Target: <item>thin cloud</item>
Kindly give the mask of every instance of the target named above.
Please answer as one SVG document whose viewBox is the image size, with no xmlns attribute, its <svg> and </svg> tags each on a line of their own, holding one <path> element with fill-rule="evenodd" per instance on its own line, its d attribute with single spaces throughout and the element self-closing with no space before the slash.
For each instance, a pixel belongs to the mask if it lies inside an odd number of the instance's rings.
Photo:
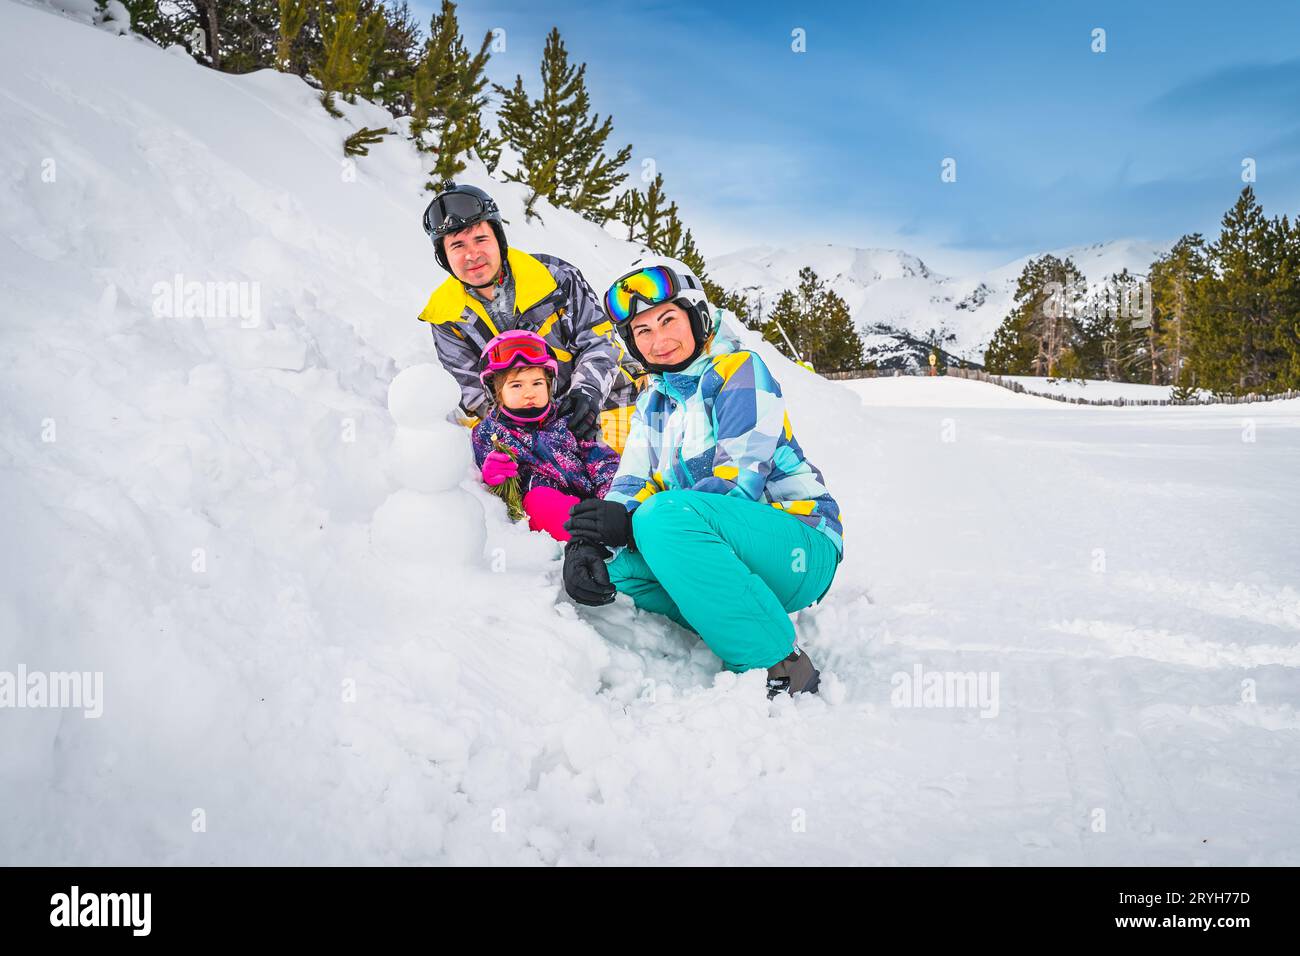
<svg viewBox="0 0 1300 956">
<path fill-rule="evenodd" d="M 1275 116 L 1294 118 L 1300 99 L 1300 57 L 1276 63 L 1245 63 L 1232 66 L 1175 86 L 1146 104 L 1144 113 L 1154 116 L 1203 117 L 1210 113 L 1233 116 L 1249 115 L 1258 117 Z"/>
</svg>

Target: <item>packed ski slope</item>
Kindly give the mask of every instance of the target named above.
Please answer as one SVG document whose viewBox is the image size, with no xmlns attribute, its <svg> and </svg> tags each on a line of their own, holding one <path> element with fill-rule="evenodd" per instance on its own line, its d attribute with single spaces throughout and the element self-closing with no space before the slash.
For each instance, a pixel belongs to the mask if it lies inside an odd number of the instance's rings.
<svg viewBox="0 0 1300 956">
<path fill-rule="evenodd" d="M 393 121 L 365 104 L 332 121 L 298 80 L 267 73 L 235 78 L 10 0 L 0 0 L 0 290 L 0 502 L 0 671 L 102 671 L 102 717 L 54 708 L 0 708 L 0 862 L 13 863 L 815 864 L 1299 863 L 1300 522 L 1293 501 L 1300 460 L 1300 402 L 1212 408 L 1123 409 L 1064 406 L 973 382 L 914 379 L 829 383 L 757 346 L 782 380 L 798 437 L 844 507 L 847 557 L 825 602 L 795 618 L 803 641 L 825 672 L 821 695 L 767 702 L 761 674 L 729 675 L 694 637 L 629 605 L 578 609 L 561 594 L 554 542 L 507 523 L 500 503 L 477 488 L 463 435 L 440 421 L 455 396 L 414 316 L 439 274 L 420 229 L 421 159 L 397 137 L 376 146 L 348 181 L 339 145 L 347 129 Z M 505 205 L 513 243 L 573 260 L 599 285 L 636 251 L 560 210 L 524 225 L 518 190 L 471 168 Z M 167 314 L 165 284 L 187 279 L 257 283 L 259 316 Z M 926 707 L 925 675 L 972 673 L 986 694 Z"/>
</svg>

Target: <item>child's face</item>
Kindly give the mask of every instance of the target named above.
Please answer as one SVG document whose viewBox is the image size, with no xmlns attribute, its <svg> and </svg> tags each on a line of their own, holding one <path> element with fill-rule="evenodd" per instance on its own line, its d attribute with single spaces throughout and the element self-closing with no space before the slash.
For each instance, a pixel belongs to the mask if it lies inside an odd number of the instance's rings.
<svg viewBox="0 0 1300 956">
<path fill-rule="evenodd" d="M 549 400 L 549 386 L 544 369 L 516 368 L 508 371 L 502 389 L 501 397 L 505 407 L 512 410 L 545 408 Z"/>
</svg>

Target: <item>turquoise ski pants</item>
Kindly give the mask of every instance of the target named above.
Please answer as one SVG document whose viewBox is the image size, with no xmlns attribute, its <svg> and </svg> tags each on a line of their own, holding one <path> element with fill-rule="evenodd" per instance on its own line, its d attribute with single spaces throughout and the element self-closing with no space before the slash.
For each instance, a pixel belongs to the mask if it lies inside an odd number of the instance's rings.
<svg viewBox="0 0 1300 956">
<path fill-rule="evenodd" d="M 637 607 L 658 613 L 699 634 L 730 671 L 770 667 L 792 653 L 796 634 L 788 614 L 820 601 L 830 587 L 840 559 L 833 540 L 806 523 L 765 503 L 692 490 L 667 490 L 650 496 L 634 511 L 633 530 L 637 551 L 623 550 L 608 565 L 610 579 L 618 591 L 628 594 Z"/>
</svg>

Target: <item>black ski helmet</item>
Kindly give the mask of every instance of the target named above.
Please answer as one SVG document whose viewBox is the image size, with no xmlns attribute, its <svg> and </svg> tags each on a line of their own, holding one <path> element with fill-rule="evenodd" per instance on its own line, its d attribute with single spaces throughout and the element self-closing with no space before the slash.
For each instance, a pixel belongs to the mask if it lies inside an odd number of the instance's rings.
<svg viewBox="0 0 1300 956">
<path fill-rule="evenodd" d="M 440 185 L 437 193 L 424 212 L 422 226 L 434 245 L 436 260 L 443 269 L 453 274 L 444 250 L 443 242 L 446 236 L 482 221 L 489 222 L 497 238 L 503 267 L 508 247 L 499 208 L 493 199 L 483 189 L 470 185 L 459 185 L 448 179 Z"/>
</svg>

